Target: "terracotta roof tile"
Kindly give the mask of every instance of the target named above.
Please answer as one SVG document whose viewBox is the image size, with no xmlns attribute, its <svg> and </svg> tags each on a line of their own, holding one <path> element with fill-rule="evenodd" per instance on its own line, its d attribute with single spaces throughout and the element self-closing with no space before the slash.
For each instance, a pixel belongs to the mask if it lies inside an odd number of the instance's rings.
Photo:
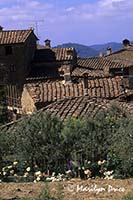
<svg viewBox="0 0 133 200">
<path fill-rule="evenodd" d="M 80 67 L 79 66 L 75 68 L 72 72 L 72 76 L 77 76 L 81 77 L 85 75 L 86 73 L 88 76 L 89 77 L 95 77 L 93 78 L 101 77 L 105 77 L 105 74 L 103 70 L 90 70 L 86 68 Z"/>
<path fill-rule="evenodd" d="M 51 49 L 55 52 L 56 58 L 56 60 L 60 61 L 61 60 L 72 60 L 74 56 L 74 54 L 69 55 L 71 54 L 67 53 L 70 51 L 74 53 L 75 49 L 73 48 L 53 48 Z"/>
<path fill-rule="evenodd" d="M 95 98 L 99 97 L 108 99 L 112 99 L 117 98 L 122 95 L 125 95 L 125 91 L 128 87 L 128 83 L 127 82 L 125 86 L 125 80 L 121 77 L 115 77 L 111 78 L 106 78 L 94 79 L 88 80 L 88 87 L 84 89 L 84 85 L 83 81 L 79 83 L 75 83 L 65 84 L 64 85 L 62 81 L 47 81 L 36 83 L 29 83 L 25 85 L 29 93 L 34 100 L 35 104 L 37 102 L 53 102 L 57 100 L 63 99 L 67 97 L 73 97 L 84 96 L 86 95 L 90 97 L 88 98 Z M 122 85 L 122 83 L 124 85 L 124 89 Z"/>
<path fill-rule="evenodd" d="M 87 96 L 80 96 L 82 97 L 77 97 L 69 98 L 55 102 L 37 112 L 50 112 L 55 115 L 59 117 L 63 120 L 69 117 L 95 117 L 99 112 L 103 110 L 107 110 L 112 104 L 115 104 L 119 106 L 123 110 L 124 110 L 133 116 L 133 105 L 132 103 L 130 104 L 122 102 L 106 100 L 104 99 L 91 99 Z"/>
<path fill-rule="evenodd" d="M 14 30 L 4 31 L 0 31 L 0 44 L 9 44 L 20 43 L 24 43 L 27 39 L 29 36 L 33 31 L 34 30 L 31 29 L 27 30 Z"/>
<path fill-rule="evenodd" d="M 107 60 L 111 60 L 113 62 L 117 62 L 127 66 L 133 66 L 133 47 L 128 47 L 130 48 L 124 48 L 109 55 L 105 57 Z"/>
<path fill-rule="evenodd" d="M 62 61 L 69 61 L 74 59 L 75 57 L 76 59 L 76 52 L 74 48 L 46 48 L 44 45 L 44 48 L 38 49 L 37 48 L 36 53 L 34 59 L 34 61 L 32 62 L 37 63 L 41 63 L 41 62 L 45 63 L 49 62 Z"/>
<path fill-rule="evenodd" d="M 106 67 L 111 68 L 122 68 L 124 67 L 125 68 L 129 66 L 125 63 L 125 64 L 120 62 L 116 62 L 116 60 L 114 63 L 112 59 L 108 59 L 103 57 L 104 58 L 96 57 L 94 58 L 80 58 L 77 60 L 77 64 L 81 67 L 85 67 L 91 70 L 91 69 L 100 70 L 108 68 Z"/>
</svg>

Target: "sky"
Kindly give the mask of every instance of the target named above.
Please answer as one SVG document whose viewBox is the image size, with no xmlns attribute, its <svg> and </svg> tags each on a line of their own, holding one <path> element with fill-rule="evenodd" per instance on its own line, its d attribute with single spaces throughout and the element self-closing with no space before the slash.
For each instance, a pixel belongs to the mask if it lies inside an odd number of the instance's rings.
<svg viewBox="0 0 133 200">
<path fill-rule="evenodd" d="M 133 0 L 0 0 L 0 25 L 4 27 L 4 30 L 15 29 L 26 29 L 30 27 L 34 27 L 36 33 L 40 40 L 41 45 L 45 39 L 50 39 L 53 47 L 59 44 L 71 42 L 76 43 L 87 45 L 98 44 L 110 42 L 122 42 L 123 39 L 127 38 L 132 41 L 133 39 L 133 30 L 132 26 L 133 20 Z"/>
</svg>

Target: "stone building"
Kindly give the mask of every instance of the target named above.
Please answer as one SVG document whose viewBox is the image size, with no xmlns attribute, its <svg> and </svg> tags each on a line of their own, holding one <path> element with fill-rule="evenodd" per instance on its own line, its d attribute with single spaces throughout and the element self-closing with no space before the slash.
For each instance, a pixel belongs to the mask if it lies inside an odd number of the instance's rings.
<svg viewBox="0 0 133 200">
<path fill-rule="evenodd" d="M 11 109 L 17 108 L 17 109 L 21 107 L 20 100 L 24 82 L 28 72 L 30 69 L 30 64 L 33 58 L 36 48 L 36 44 L 37 38 L 34 33 L 33 29 L 21 30 L 3 30 L 1 27 L 0 32 L 0 71 L 2 71 L 1 84 L 5 82 L 4 80 L 6 75 L 7 96 L 6 98 L 8 107 Z M 3 67 L 4 65 L 4 70 L 2 69 Z"/>
<path fill-rule="evenodd" d="M 129 46 L 126 42 L 126 47 L 119 51 L 112 53 L 111 48 L 108 48 L 108 52 L 106 56 L 91 58 L 78 58 L 75 48 L 52 48 L 51 45 L 50 40 L 45 40 L 45 45 L 40 45 L 36 44 L 37 38 L 34 33 L 33 29 L 8 31 L 0 30 L 0 69 L 3 73 L 8 75 L 6 80 L 7 88 L 7 103 L 9 109 L 16 109 L 23 114 L 30 114 L 37 110 L 48 108 L 48 110 L 52 110 L 52 104 L 53 106 L 53 111 L 60 113 L 66 113 L 62 116 L 79 116 L 85 112 L 78 112 L 79 108 L 87 109 L 87 105 L 90 105 L 92 101 L 98 105 L 97 102 L 105 102 L 102 104 L 115 100 L 118 102 L 129 103 L 131 104 L 133 94 L 131 76 L 132 72 L 133 60 L 132 61 L 133 54 L 132 45 Z M 7 73 L 2 69 L 2 65 L 9 72 Z"/>
</svg>

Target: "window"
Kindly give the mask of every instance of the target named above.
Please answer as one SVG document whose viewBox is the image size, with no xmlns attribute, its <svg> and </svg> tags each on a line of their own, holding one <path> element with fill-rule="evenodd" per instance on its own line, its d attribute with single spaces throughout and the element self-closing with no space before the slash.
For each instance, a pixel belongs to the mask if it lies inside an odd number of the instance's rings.
<svg viewBox="0 0 133 200">
<path fill-rule="evenodd" d="M 5 55 L 12 55 L 12 46 L 6 46 L 5 49 Z"/>
<path fill-rule="evenodd" d="M 16 68 L 15 65 L 10 65 L 10 72 L 16 72 Z"/>
</svg>

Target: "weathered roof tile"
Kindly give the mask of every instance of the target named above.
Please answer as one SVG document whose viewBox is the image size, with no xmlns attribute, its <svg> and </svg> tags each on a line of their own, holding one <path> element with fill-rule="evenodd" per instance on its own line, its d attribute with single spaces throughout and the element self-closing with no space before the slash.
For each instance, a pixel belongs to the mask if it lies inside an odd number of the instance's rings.
<svg viewBox="0 0 133 200">
<path fill-rule="evenodd" d="M 133 66 L 133 46 L 132 46 L 128 48 L 124 48 L 109 55 L 104 58 L 108 60 L 109 60 L 113 62 L 117 62 L 122 64 L 126 66 Z"/>
<path fill-rule="evenodd" d="M 33 30 L 32 29 L 28 29 L 26 30 L 14 30 L 4 31 L 0 31 L 0 44 L 11 44 L 20 43 L 24 43 L 27 39 L 32 32 L 33 34 Z"/>
<path fill-rule="evenodd" d="M 113 99 L 125 94 L 125 90 L 127 89 L 127 82 L 125 86 L 125 82 L 123 78 L 123 77 L 115 77 L 111 78 L 106 78 L 94 79 L 88 80 L 88 87 L 84 88 L 84 84 L 82 80 L 80 83 L 74 83 L 66 84 L 66 85 L 61 81 L 60 80 L 56 81 L 48 81 L 37 83 L 29 83 L 25 85 L 29 93 L 34 100 L 35 103 L 40 101 L 41 102 L 52 102 L 56 100 L 65 99 L 63 98 L 69 97 L 88 96 L 91 98 L 97 98 L 99 97 L 109 99 Z M 124 85 L 124 89 L 122 85 L 122 83 Z"/>
<path fill-rule="evenodd" d="M 105 111 L 112 105 L 117 105 L 124 111 L 132 115 L 133 115 L 133 104 L 130 103 L 130 104 L 122 102 L 119 102 L 115 100 L 96 99 L 90 99 L 89 96 L 83 96 L 79 97 L 67 98 L 66 99 L 55 102 L 37 112 L 50 112 L 55 115 L 59 117 L 63 120 L 69 117 L 95 117 L 100 111 L 105 110 Z"/>
<path fill-rule="evenodd" d="M 115 68 L 124 68 L 129 67 L 128 63 L 122 63 L 119 61 L 120 62 L 115 61 L 115 63 L 112 58 L 108 59 L 103 57 L 104 58 L 97 57 L 93 57 L 95 58 L 79 58 L 77 61 L 78 66 L 83 67 L 85 67 L 89 69 L 90 70 L 94 69 L 97 70 L 103 70 L 104 68 L 104 71 L 107 67 L 111 69 L 112 67 L 112 69 Z"/>
</svg>

